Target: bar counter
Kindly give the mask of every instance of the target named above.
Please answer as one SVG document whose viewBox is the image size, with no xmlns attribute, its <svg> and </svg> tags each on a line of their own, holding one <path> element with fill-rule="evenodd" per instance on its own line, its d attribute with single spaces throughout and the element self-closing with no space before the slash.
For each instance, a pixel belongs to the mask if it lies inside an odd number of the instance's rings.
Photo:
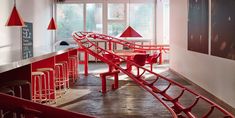
<svg viewBox="0 0 235 118">
<path fill-rule="evenodd" d="M 64 61 L 68 61 L 69 56 L 79 55 L 78 54 L 78 48 L 74 47 L 76 48 L 69 48 L 65 49 L 55 52 L 46 52 L 34 54 L 34 57 L 26 59 L 22 59 L 19 53 L 17 53 L 21 51 L 10 52 L 12 53 L 10 56 L 6 54 L 5 57 L 8 56 L 10 57 L 8 58 L 2 59 L 0 63 L 0 88 L 6 83 L 16 80 L 26 80 L 29 82 L 33 81 L 32 80 L 32 72 L 37 71 L 37 69 L 42 68 L 50 68 L 55 69 L 55 64 Z M 23 90 L 23 98 L 27 99 L 31 99 L 31 90 L 29 89 L 25 89 L 27 90 Z M 4 56 L 3 53 L 2 56 Z"/>
<path fill-rule="evenodd" d="M 35 56 L 27 59 L 22 59 L 21 56 L 17 56 L 19 55 L 17 51 L 17 53 L 13 52 L 12 53 L 14 56 L 8 60 L 6 62 L 6 60 L 1 61 L 0 66 L 0 73 L 1 73 L 11 70 L 21 67 L 25 66 L 26 65 L 31 64 L 35 62 L 49 58 L 54 56 L 59 55 L 72 50 L 77 49 L 75 48 L 69 48 L 65 49 L 55 52 L 39 53 L 33 55 Z"/>
</svg>

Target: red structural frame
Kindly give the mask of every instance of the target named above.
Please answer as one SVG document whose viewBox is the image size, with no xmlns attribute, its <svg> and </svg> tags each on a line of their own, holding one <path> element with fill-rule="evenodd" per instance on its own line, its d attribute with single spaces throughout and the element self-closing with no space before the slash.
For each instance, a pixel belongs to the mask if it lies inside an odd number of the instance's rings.
<svg viewBox="0 0 235 118">
<path fill-rule="evenodd" d="M 208 103 L 208 111 L 201 117 L 205 118 L 209 117 L 213 112 L 216 108 L 219 112 L 223 113 L 225 118 L 235 118 L 235 116 L 230 113 L 229 112 L 210 100 L 203 96 L 180 84 L 172 80 L 162 76 L 147 69 L 138 65 L 131 61 L 121 57 L 96 45 L 96 44 L 89 40 L 90 39 L 94 39 L 105 40 L 111 44 L 112 43 L 116 43 L 127 46 L 134 49 L 155 50 L 153 49 L 160 50 L 169 50 L 169 46 L 168 48 L 164 48 L 164 46 L 150 46 L 152 45 L 143 46 L 138 45 L 112 37 L 105 35 L 88 32 L 75 32 L 77 33 L 73 33 L 73 37 L 80 47 L 87 51 L 86 52 L 109 65 L 111 65 L 130 77 L 131 79 L 142 87 L 150 93 L 166 107 L 172 115 L 172 117 L 176 118 L 179 117 L 183 117 L 181 113 L 184 113 L 187 117 L 192 118 L 196 118 L 196 116 L 191 112 L 194 108 L 201 100 Z M 123 68 L 104 57 L 101 55 L 105 53 L 108 53 L 126 62 L 127 63 L 131 63 L 132 65 L 137 67 L 138 71 L 142 72 L 139 74 L 132 73 Z M 195 97 L 195 101 L 190 104 L 192 105 L 186 106 L 184 105 L 178 100 L 184 97 L 183 96 L 186 91 L 188 93 Z M 173 97 L 168 94 L 167 91 L 169 91 L 172 86 L 179 88 L 181 91 L 177 97 Z M 155 84 L 160 80 L 163 80 L 167 82 L 168 82 L 168 86 L 162 90 Z M 148 73 L 155 77 L 155 80 L 151 82 L 147 81 L 141 78 L 143 78 L 144 73 Z M 165 103 L 169 102 L 173 104 L 173 106 L 170 106 Z M 94 48 L 98 50 L 99 51 L 95 52 L 91 49 Z M 162 98 L 159 97 L 162 96 Z"/>
</svg>

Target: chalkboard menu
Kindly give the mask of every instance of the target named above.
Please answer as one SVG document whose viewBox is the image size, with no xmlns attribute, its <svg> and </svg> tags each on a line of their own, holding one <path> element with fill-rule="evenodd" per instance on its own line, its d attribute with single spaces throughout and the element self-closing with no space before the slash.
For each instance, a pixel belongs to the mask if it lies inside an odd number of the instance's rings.
<svg viewBox="0 0 235 118">
<path fill-rule="evenodd" d="M 33 24 L 28 22 L 25 22 L 25 26 L 23 27 L 22 28 L 22 58 L 25 59 L 32 57 L 33 57 Z"/>
</svg>

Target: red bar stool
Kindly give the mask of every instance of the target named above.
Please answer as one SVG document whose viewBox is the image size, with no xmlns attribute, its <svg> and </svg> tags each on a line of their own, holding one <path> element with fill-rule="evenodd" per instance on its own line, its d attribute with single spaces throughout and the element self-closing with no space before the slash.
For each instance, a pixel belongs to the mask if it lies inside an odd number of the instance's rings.
<svg viewBox="0 0 235 118">
<path fill-rule="evenodd" d="M 148 55 L 146 54 L 136 54 L 133 59 L 132 61 L 140 66 L 144 66 L 145 64 L 146 59 Z M 139 76 L 139 68 L 140 67 L 136 66 L 137 70 L 137 76 Z M 131 66 L 127 68 L 131 68 L 132 65 L 129 65 Z"/>
<path fill-rule="evenodd" d="M 119 58 L 115 57 L 113 54 L 107 53 L 103 53 L 105 54 L 102 54 L 104 58 L 105 58 L 111 61 L 115 64 L 119 66 L 121 62 Z M 113 67 L 115 66 L 109 65 L 109 72 L 111 72 L 115 69 L 117 69 Z"/>
<path fill-rule="evenodd" d="M 69 89 L 69 77 L 68 70 L 69 70 L 68 66 L 68 62 L 66 61 L 62 61 L 58 63 L 62 63 L 63 65 L 63 72 L 62 70 L 63 74 L 63 75 L 65 79 L 64 78 L 65 82 L 65 88 L 66 90 Z"/>
<path fill-rule="evenodd" d="M 56 89 L 59 89 L 59 96 L 62 97 L 62 93 L 65 93 L 68 87 L 66 86 L 68 85 L 67 80 L 67 74 L 66 70 L 67 72 L 66 64 L 68 63 L 61 62 L 60 63 L 56 63 L 55 66 L 55 85 Z"/>
<path fill-rule="evenodd" d="M 158 63 L 158 59 L 161 55 L 161 53 L 157 54 L 158 53 L 154 53 L 154 54 L 147 57 L 145 64 L 150 64 L 150 68 L 151 72 L 153 69 L 153 65 L 154 63 Z"/>
<path fill-rule="evenodd" d="M 4 93 L 9 95 L 13 95 L 14 97 L 15 93 L 15 92 L 9 88 L 3 87 L 0 88 L 0 93 Z"/>
<path fill-rule="evenodd" d="M 54 74 L 55 76 L 54 71 L 54 69 L 52 68 L 38 68 L 37 71 L 42 72 L 45 74 L 46 78 L 46 86 L 47 90 L 46 91 L 48 96 L 47 97 L 49 101 L 49 104 L 52 100 L 53 101 L 56 103 L 56 90 L 54 85 L 55 83 L 53 76 Z M 51 77 L 52 75 L 52 79 Z"/>
<path fill-rule="evenodd" d="M 42 72 L 32 72 L 32 90 L 33 88 L 32 93 L 32 100 L 35 102 L 40 102 L 38 103 L 46 102 L 47 100 L 47 95 L 48 97 L 46 90 L 47 92 L 46 83 L 46 77 L 44 73 Z"/>
<path fill-rule="evenodd" d="M 13 94 L 8 94 L 11 95 L 18 97 L 23 98 L 23 93 L 22 89 L 26 87 L 29 89 L 31 89 L 31 83 L 29 81 L 25 80 L 11 80 L 13 81 L 4 82 L 0 84 L 1 87 L 10 89 L 11 90 L 15 93 Z M 30 98 L 26 98 L 24 99 L 28 99 Z"/>
<path fill-rule="evenodd" d="M 11 80 L 13 81 L 1 82 L 0 87 L 0 92 L 3 93 L 14 96 L 27 99 L 31 99 L 29 98 L 27 98 L 23 96 L 23 90 L 21 90 L 27 87 L 27 90 L 30 90 L 31 88 L 31 83 L 29 81 L 25 80 Z M 11 117 L 12 117 L 16 118 L 17 116 L 21 117 L 22 115 L 22 114 L 6 110 L 2 109 L 0 109 L 0 118 Z"/>
<path fill-rule="evenodd" d="M 74 83 L 75 83 L 76 79 L 77 81 L 78 73 L 78 57 L 75 55 L 71 56 L 69 58 L 69 65 L 68 63 L 69 68 L 68 73 L 69 71 L 69 76 L 71 76 Z"/>
<path fill-rule="evenodd" d="M 16 117 L 16 114 L 8 111 L 4 109 L 1 109 L 0 107 L 0 118 L 3 118 L 10 115 L 10 117 Z M 14 97 L 15 93 L 12 89 L 4 87 L 1 87 L 0 90 L 1 93 L 4 93 L 9 95 L 13 95 Z"/>
</svg>

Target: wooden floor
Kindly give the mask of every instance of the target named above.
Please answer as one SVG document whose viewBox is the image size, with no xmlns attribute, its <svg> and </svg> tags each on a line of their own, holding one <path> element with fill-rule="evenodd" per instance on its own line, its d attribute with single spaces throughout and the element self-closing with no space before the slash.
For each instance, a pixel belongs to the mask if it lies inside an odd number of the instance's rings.
<svg viewBox="0 0 235 118">
<path fill-rule="evenodd" d="M 100 63 L 90 63 L 89 66 L 89 76 L 85 76 L 81 74 L 79 79 L 75 84 L 71 85 L 69 90 L 62 98 L 58 99 L 57 103 L 53 105 L 61 108 L 73 111 L 87 114 L 102 118 L 167 118 L 172 116 L 165 107 L 155 98 L 151 94 L 144 90 L 129 79 L 127 76 L 123 75 L 120 76 L 120 88 L 114 91 L 110 90 L 106 95 L 102 95 L 99 91 L 101 88 L 101 82 L 99 78 L 99 73 L 107 71 L 107 65 Z M 168 69 L 168 65 L 164 65 L 158 66 L 154 69 L 155 72 L 160 73 L 165 76 L 188 87 L 209 98 L 222 106 L 234 114 L 235 114 L 235 110 L 215 97 L 189 81 L 178 75 L 174 72 Z M 206 103 L 200 102 L 192 112 L 196 114 L 199 117 L 209 109 Z M 192 96 L 185 94 L 180 101 L 186 105 L 190 105 L 194 100 Z M 177 95 L 178 91 L 172 87 L 168 92 L 171 96 Z M 222 115 L 218 112 L 215 112 L 211 118 L 218 118 Z M 165 88 L 168 85 L 164 82 L 160 82 L 158 86 Z M 108 88 L 110 88 L 112 82 L 113 82 L 112 78 L 108 80 Z"/>
</svg>

